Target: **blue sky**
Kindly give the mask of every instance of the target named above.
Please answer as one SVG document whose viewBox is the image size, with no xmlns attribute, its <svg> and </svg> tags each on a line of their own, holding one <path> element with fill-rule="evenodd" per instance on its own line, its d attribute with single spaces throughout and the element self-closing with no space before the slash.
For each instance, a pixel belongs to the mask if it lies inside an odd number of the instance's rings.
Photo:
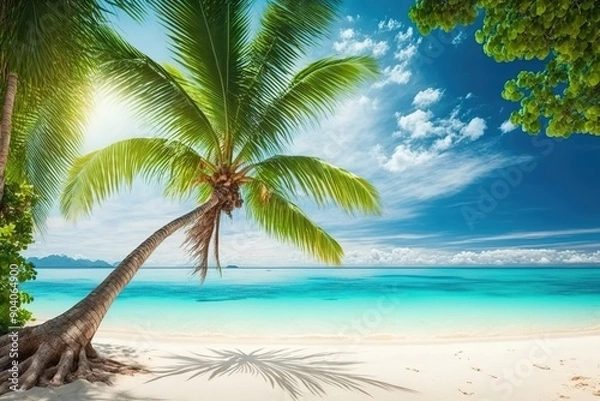
<svg viewBox="0 0 600 401">
<path fill-rule="evenodd" d="M 371 54 L 379 59 L 383 73 L 380 79 L 366 86 L 317 129 L 300 133 L 290 153 L 316 155 L 368 178 L 381 190 L 386 214 L 378 218 L 349 217 L 334 210 L 320 210 L 305 204 L 311 216 L 339 239 L 346 250 L 347 265 L 420 265 L 543 264 L 600 263 L 600 181 L 598 177 L 600 138 L 577 135 L 565 140 L 528 136 L 506 122 L 517 105 L 500 97 L 504 83 L 523 69 L 538 69 L 539 62 L 498 63 L 485 55 L 473 37 L 477 26 L 462 27 L 448 34 L 439 31 L 423 38 L 406 16 L 412 1 L 380 1 L 375 2 L 346 1 L 330 38 L 315 49 L 308 59 L 329 55 Z M 129 193 L 119 194 L 94 211 L 92 216 L 75 223 L 64 221 L 56 211 L 48 222 L 48 230 L 28 252 L 34 256 L 61 253 L 95 259 L 118 261 L 153 231 L 192 206 L 163 200 L 159 189 L 139 184 Z M 246 220 L 242 212 L 223 225 L 222 261 L 245 265 L 311 265 L 315 262 L 290 247 L 273 242 Z M 85 152 L 128 137 L 148 135 L 150 129 L 141 121 L 136 121 L 118 101 L 99 94 L 94 116 L 90 121 Z M 124 36 L 139 48 L 161 62 L 170 60 L 165 34 L 152 17 L 142 27 L 121 16 L 114 21 Z M 162 245 L 149 262 L 155 265 L 182 265 L 188 260 L 180 245 L 183 237 L 179 234 Z"/>
</svg>

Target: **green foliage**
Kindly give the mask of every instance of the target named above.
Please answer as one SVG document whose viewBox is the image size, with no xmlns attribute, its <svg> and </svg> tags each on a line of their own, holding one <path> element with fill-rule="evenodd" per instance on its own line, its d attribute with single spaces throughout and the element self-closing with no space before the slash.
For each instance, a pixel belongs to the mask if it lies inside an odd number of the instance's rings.
<svg viewBox="0 0 600 401">
<path fill-rule="evenodd" d="M 140 178 L 148 182 L 158 182 L 165 185 L 165 193 L 170 196 L 182 198 L 188 197 L 198 190 L 197 175 L 199 166 L 203 159 L 191 148 L 179 142 L 170 141 L 160 138 L 134 138 L 115 143 L 97 151 L 92 152 L 77 159 L 72 168 L 63 192 L 61 207 L 66 217 L 73 219 L 83 214 L 89 214 L 94 204 L 98 204 L 107 199 L 113 194 L 124 188 L 130 189 L 133 184 L 134 178 Z"/>
<path fill-rule="evenodd" d="M 408 13 L 423 34 L 427 34 L 437 27 L 449 31 L 459 24 L 467 25 L 475 21 L 480 10 L 484 12 L 483 26 L 475 34 L 476 41 L 482 45 L 485 53 L 500 62 L 509 62 L 518 59 L 536 59 L 546 61 L 545 68 L 539 72 L 523 71 L 514 79 L 507 82 L 502 95 L 506 100 L 520 102 L 520 109 L 511 115 L 511 123 L 521 125 L 524 131 L 534 134 L 541 132 L 543 124 L 547 120 L 546 131 L 547 136 L 567 137 L 575 133 L 600 135 L 600 3 L 596 0 L 542 0 L 528 1 L 506 0 L 418 0 Z"/>
<path fill-rule="evenodd" d="M 380 201 L 375 188 L 366 180 L 352 173 L 314 157 L 302 156 L 283 156 L 279 155 L 265 160 L 256 165 L 256 179 L 279 192 L 296 197 L 307 196 L 311 198 L 320 206 L 325 206 L 331 202 L 348 213 L 360 212 L 366 214 L 378 214 L 380 210 Z"/>
<path fill-rule="evenodd" d="M 31 185 L 7 183 L 3 202 L 0 208 L 0 334 L 5 334 L 10 326 L 21 326 L 32 319 L 32 314 L 22 306 L 33 301 L 33 297 L 25 292 L 19 291 L 16 298 L 10 295 L 17 284 L 36 279 L 36 273 L 32 264 L 19 254 L 33 242 L 33 223 L 32 208 L 36 199 Z M 15 281 L 10 277 L 16 277 Z"/>
<path fill-rule="evenodd" d="M 377 64 L 373 58 L 364 56 L 356 56 L 342 59 L 332 58 L 321 59 L 308 65 L 298 72 L 291 81 L 267 106 L 262 108 L 256 128 L 246 140 L 238 155 L 237 160 L 259 160 L 266 155 L 282 151 L 293 139 L 298 130 L 316 121 L 321 117 L 329 115 L 349 93 L 348 89 L 356 87 L 366 80 L 375 78 L 377 74 Z"/>
<path fill-rule="evenodd" d="M 281 241 L 288 242 L 325 263 L 329 264 L 340 265 L 342 261 L 343 251 L 340 245 L 326 232 L 307 217 L 299 207 L 284 196 L 259 181 L 255 181 L 245 187 L 246 192 L 247 212 L 253 220 L 270 235 Z"/>
<path fill-rule="evenodd" d="M 33 212 L 36 223 L 41 225 L 54 204 L 68 168 L 78 154 L 83 139 L 86 120 L 91 108 L 94 82 L 92 77 L 99 62 L 91 52 L 97 39 L 97 31 L 109 20 L 105 17 L 119 7 L 137 18 L 142 16 L 146 7 L 145 0 L 41 0 L 37 1 L 3 0 L 0 5 L 0 96 L 3 96 L 7 73 L 13 72 L 18 74 L 18 85 L 11 137 L 11 144 L 6 174 L 9 179 L 15 182 L 27 181 L 33 185 L 39 197 Z"/>
<path fill-rule="evenodd" d="M 381 207 L 377 190 L 363 178 L 313 157 L 280 155 L 303 127 L 317 124 L 321 118 L 331 115 L 340 102 L 378 74 L 378 66 L 372 57 L 327 57 L 304 66 L 300 63 L 317 41 L 328 36 L 339 0 L 270 0 L 257 27 L 250 23 L 252 13 L 250 0 L 229 1 L 225 6 L 221 0 L 173 0 L 152 3 L 159 19 L 169 33 L 175 65 L 161 65 L 127 43 L 114 32 L 103 30 L 96 49 L 107 79 L 102 81 L 103 86 L 128 102 L 140 118 L 150 123 L 165 138 L 140 138 L 120 142 L 79 158 L 71 169 L 61 201 L 62 212 L 71 218 L 90 213 L 93 207 L 122 188 L 130 188 L 136 178 L 162 183 L 168 196 L 191 197 L 202 203 L 210 196 L 217 179 L 241 190 L 248 217 L 275 238 L 292 244 L 325 263 L 340 264 L 344 253 L 339 244 L 305 215 L 293 201 L 306 195 L 319 206 L 334 205 L 349 213 L 379 214 Z M 213 231 L 218 235 L 219 219 Z"/>
</svg>

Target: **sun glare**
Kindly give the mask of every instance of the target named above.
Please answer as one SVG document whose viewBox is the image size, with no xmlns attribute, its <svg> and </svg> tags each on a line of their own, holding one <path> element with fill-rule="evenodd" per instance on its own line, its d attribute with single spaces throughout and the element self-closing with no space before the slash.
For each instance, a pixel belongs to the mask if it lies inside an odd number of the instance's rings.
<svg viewBox="0 0 600 401">
<path fill-rule="evenodd" d="M 91 110 L 86 129 L 84 146 L 83 151 L 85 153 L 101 148 L 117 141 L 136 136 L 141 136 L 141 130 L 137 121 L 130 110 L 128 105 L 121 99 L 105 90 L 97 89 L 94 94 L 92 110 Z"/>
</svg>

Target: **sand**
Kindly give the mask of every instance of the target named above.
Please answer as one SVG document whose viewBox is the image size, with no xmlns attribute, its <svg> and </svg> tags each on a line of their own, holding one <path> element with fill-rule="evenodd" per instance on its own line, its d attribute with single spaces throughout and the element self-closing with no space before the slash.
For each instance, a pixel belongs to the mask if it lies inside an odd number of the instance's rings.
<svg viewBox="0 0 600 401">
<path fill-rule="evenodd" d="M 433 343 L 339 342 L 322 343 L 317 339 L 301 342 L 282 341 L 275 343 L 213 339 L 153 337 L 144 340 L 125 333 L 115 334 L 100 332 L 95 341 L 98 349 L 116 359 L 141 364 L 152 372 L 133 376 L 116 376 L 112 386 L 79 381 L 56 389 L 35 388 L 27 392 L 7 394 L 1 400 L 71 401 L 94 400 L 141 401 L 186 400 L 263 401 L 316 400 L 346 401 L 371 400 L 385 401 L 410 400 L 434 401 L 463 400 L 485 401 L 508 400 L 536 401 L 569 400 L 585 401 L 600 400 L 600 334 L 546 338 L 542 336 L 517 339 L 460 339 Z"/>
</svg>

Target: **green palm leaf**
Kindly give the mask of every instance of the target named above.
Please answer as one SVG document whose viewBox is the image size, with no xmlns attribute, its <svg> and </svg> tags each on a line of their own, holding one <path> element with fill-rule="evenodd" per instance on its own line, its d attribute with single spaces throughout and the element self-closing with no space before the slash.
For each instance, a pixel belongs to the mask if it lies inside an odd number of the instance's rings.
<svg viewBox="0 0 600 401">
<path fill-rule="evenodd" d="M 96 1 L 86 0 L 78 2 L 56 1 L 34 1 L 2 0 L 7 3 L 0 7 L 2 26 L 0 34 L 0 60 L 4 63 L 3 68 L 18 73 L 20 81 L 39 85 L 48 84 L 63 77 L 72 72 L 72 68 L 83 62 L 89 62 L 87 48 L 81 45 L 87 42 L 96 23 L 103 20 L 101 11 Z"/>
<path fill-rule="evenodd" d="M 167 182 L 166 190 L 167 194 L 183 196 L 197 190 L 200 168 L 205 162 L 194 150 L 180 143 L 157 138 L 136 138 L 118 142 L 100 150 L 88 154 L 77 159 L 69 172 L 66 185 L 61 198 L 61 209 L 64 215 L 69 218 L 73 218 L 90 213 L 93 206 L 123 188 L 131 188 L 136 178 L 140 178 L 147 182 Z"/>
<path fill-rule="evenodd" d="M 361 83 L 373 78 L 377 75 L 377 63 L 373 58 L 365 56 L 356 56 L 342 59 L 332 58 L 323 59 L 310 64 L 299 72 L 284 91 L 264 109 L 260 122 L 236 157 L 240 161 L 257 160 L 269 154 L 273 154 L 283 149 L 293 138 L 300 128 L 315 122 L 321 117 L 331 113 L 344 97 L 354 92 Z"/>
<path fill-rule="evenodd" d="M 176 60 L 187 69 L 207 101 L 204 105 L 213 125 L 218 132 L 222 133 L 226 143 L 233 128 L 231 119 L 242 91 L 247 62 L 250 6 L 251 0 L 230 0 L 226 2 L 218 0 L 189 1 L 183 0 L 173 0 L 154 3 L 160 19 L 167 28 Z"/>
<path fill-rule="evenodd" d="M 37 111 L 37 119 L 31 129 L 23 132 L 25 136 L 25 165 L 28 179 L 40 197 L 34 209 L 34 218 L 40 227 L 45 218 L 56 204 L 56 200 L 59 196 L 67 172 L 72 163 L 79 154 L 84 138 L 89 108 L 81 105 L 90 105 L 92 101 L 92 83 L 86 76 L 67 84 L 50 96 L 47 100 Z"/>
<path fill-rule="evenodd" d="M 260 23 L 258 31 L 250 46 L 248 73 L 246 77 L 246 90 L 239 103 L 235 118 L 240 130 L 236 133 L 235 144 L 236 148 L 247 139 L 246 133 L 251 132 L 255 124 L 255 117 L 262 114 L 264 107 L 282 92 L 296 70 L 298 61 L 307 55 L 308 50 L 320 39 L 326 37 L 329 32 L 329 27 L 336 13 L 336 6 L 341 2 L 337 0 L 273 0 L 268 2 Z"/>
<path fill-rule="evenodd" d="M 101 76 L 104 87 L 115 93 L 124 100 L 129 101 L 138 117 L 152 121 L 155 128 L 170 138 L 182 141 L 190 146 L 196 147 L 203 151 L 218 152 L 220 147 L 219 140 L 210 122 L 205 114 L 175 78 L 163 67 L 124 41 L 114 32 L 108 29 L 98 32 L 97 53 L 101 63 Z"/>
<path fill-rule="evenodd" d="M 256 175 L 259 179 L 282 192 L 291 194 L 295 196 L 309 196 L 320 206 L 324 206 L 332 202 L 345 211 L 349 213 L 359 212 L 367 214 L 381 214 L 380 200 L 376 188 L 366 180 L 348 171 L 330 164 L 316 157 L 300 156 L 286 156 L 280 155 L 268 159 L 255 165 Z"/>
<path fill-rule="evenodd" d="M 277 239 L 295 246 L 326 264 L 341 265 L 343 256 L 343 251 L 340 245 L 327 233 L 307 217 L 298 206 L 292 203 L 281 194 L 264 183 L 258 181 L 254 181 L 246 186 L 246 193 L 247 215 L 270 235 Z"/>
<path fill-rule="evenodd" d="M 105 0 L 107 4 L 111 6 L 116 7 L 124 11 L 128 14 L 133 18 L 139 21 L 145 16 L 146 12 L 146 0 Z"/>
<path fill-rule="evenodd" d="M 252 42 L 250 86 L 253 94 L 258 94 L 260 100 L 268 100 L 274 97 L 283 89 L 284 85 L 293 75 L 298 61 L 307 55 L 308 50 L 314 46 L 316 42 L 327 37 L 329 33 L 329 29 L 336 14 L 336 10 L 341 1 L 337 0 L 274 0 L 269 2 L 263 15 L 258 33 Z"/>
<path fill-rule="evenodd" d="M 11 136 L 11 144 L 6 171 L 8 179 L 14 182 L 30 182 L 39 198 L 33 210 L 34 220 L 38 229 L 44 229 L 44 221 L 55 204 L 62 188 L 67 170 L 78 155 L 83 141 L 85 128 L 90 109 L 93 83 L 85 71 L 62 80 L 62 85 L 55 87 L 40 87 L 21 85 L 14 112 Z"/>
</svg>

